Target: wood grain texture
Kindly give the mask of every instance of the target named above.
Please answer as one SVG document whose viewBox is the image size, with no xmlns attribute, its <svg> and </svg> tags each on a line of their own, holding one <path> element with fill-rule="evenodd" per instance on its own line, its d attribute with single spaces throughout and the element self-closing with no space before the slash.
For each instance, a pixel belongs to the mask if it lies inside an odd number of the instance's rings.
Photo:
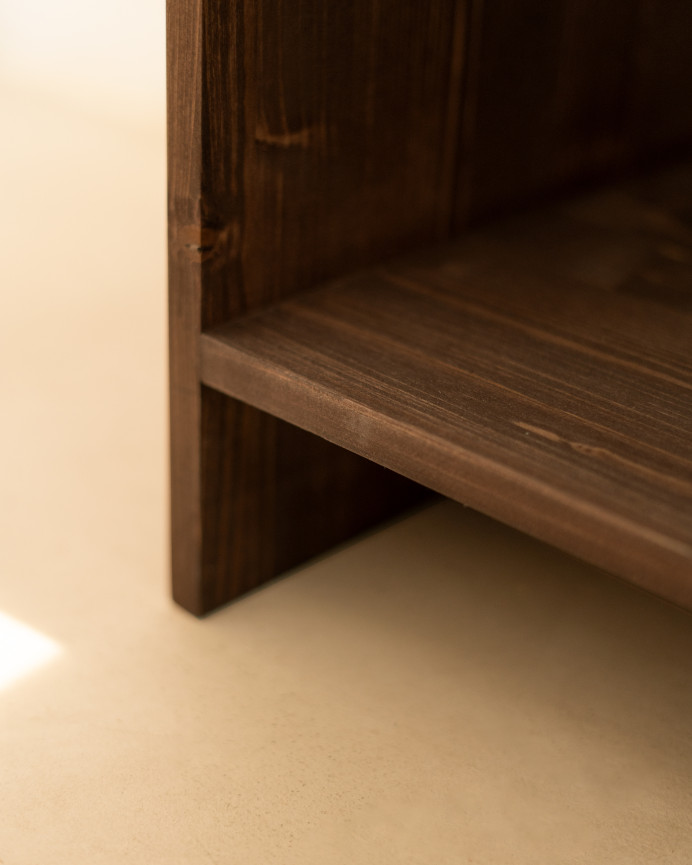
<svg viewBox="0 0 692 865">
<path fill-rule="evenodd" d="M 692 137 L 690 52 L 686 51 L 692 7 L 683 0 L 612 0 L 407 0 L 168 0 L 169 223 L 172 516 L 174 597 L 187 608 L 199 613 L 262 581 L 275 569 L 341 539 L 371 518 L 409 503 L 420 491 L 311 437 L 200 385 L 200 333 L 408 249 L 444 240 L 473 221 L 681 146 Z M 669 306 L 686 299 L 684 265 L 662 252 L 656 264 L 633 274 L 623 293 L 644 298 L 664 279 Z M 307 490 L 326 490 L 326 482 L 345 494 L 330 505 L 324 492 L 317 510 L 307 502 Z M 283 491 L 293 489 L 301 500 L 289 502 Z M 292 514 L 280 524 L 276 513 Z"/>
<path fill-rule="evenodd" d="M 202 330 L 408 246 L 445 237 L 450 222 L 464 33 L 464 4 L 449 0 L 330 2 L 326 0 L 222 2 L 218 0 L 168 0 L 169 238 L 173 595 L 184 607 L 200 614 L 267 578 L 275 567 L 286 568 L 407 505 L 425 493 L 413 484 L 325 444 L 200 386 L 198 339 Z M 309 490 L 322 489 L 315 502 L 286 500 L 283 490 Z"/>
<path fill-rule="evenodd" d="M 201 550 L 203 579 L 198 587 L 197 612 L 209 611 L 400 511 L 418 504 L 432 493 L 405 478 L 326 441 L 213 390 L 203 388 L 202 472 L 204 494 Z"/>
<path fill-rule="evenodd" d="M 168 127 L 168 241 L 171 504 L 171 555 L 173 594 L 177 601 L 191 611 L 200 612 L 201 578 L 201 431 L 202 414 L 198 354 L 198 340 L 201 327 L 201 296 L 202 276 L 200 263 L 201 233 L 200 210 L 202 176 L 199 168 L 202 158 L 201 110 L 202 106 L 202 4 L 198 2 L 167 4 L 167 105 Z"/>
<path fill-rule="evenodd" d="M 202 341 L 202 375 L 205 382 L 589 560 L 683 605 L 692 606 L 692 323 L 677 271 L 672 294 L 666 290 L 667 273 L 656 269 L 661 296 L 632 289 L 664 254 L 686 269 L 688 290 L 692 280 L 692 228 L 678 193 L 692 182 L 690 167 L 533 213 L 472 235 L 462 241 L 348 277 L 206 334 Z"/>
<path fill-rule="evenodd" d="M 634 60 L 631 72 L 631 91 L 628 130 L 631 151 L 640 156 L 673 156 L 692 145 L 692 52 L 690 43 L 692 31 L 692 5 L 686 0 L 638 0 L 637 6 L 638 12 Z"/>
<path fill-rule="evenodd" d="M 692 55 L 689 35 L 692 31 L 692 5 L 682 0 L 537 0 L 474 0 L 463 101 L 455 229 L 581 184 L 623 174 L 692 145 Z"/>
<path fill-rule="evenodd" d="M 403 4 L 395 0 L 351 0 L 345 4 L 321 0 L 234 2 L 198 0 L 201 11 L 200 54 L 202 59 L 200 124 L 201 152 L 195 169 L 201 177 L 198 219 L 182 229 L 200 235 L 199 254 L 204 276 L 202 289 L 203 321 L 205 328 L 397 251 L 447 235 L 452 205 L 458 123 L 457 110 L 462 71 L 464 4 L 449 0 L 417 0 Z"/>
</svg>

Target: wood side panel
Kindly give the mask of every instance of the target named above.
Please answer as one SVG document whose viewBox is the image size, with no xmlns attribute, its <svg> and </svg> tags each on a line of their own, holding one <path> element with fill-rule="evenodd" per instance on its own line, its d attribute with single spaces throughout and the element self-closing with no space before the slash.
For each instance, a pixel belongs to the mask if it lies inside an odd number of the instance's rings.
<svg viewBox="0 0 692 865">
<path fill-rule="evenodd" d="M 427 2 L 299 0 L 292 2 L 197 0 L 168 0 L 169 218 L 172 516 L 174 597 L 186 608 L 200 614 L 305 558 L 419 499 L 425 493 L 416 485 L 199 385 L 199 332 L 310 286 L 316 281 L 351 270 L 405 247 L 445 236 L 449 225 L 457 132 L 457 106 L 464 45 L 464 4 L 449 0 Z"/>
<path fill-rule="evenodd" d="M 219 0 L 196 0 L 200 7 L 201 105 L 198 220 L 183 228 L 200 237 L 200 261 L 203 272 L 203 325 L 205 329 L 334 276 L 371 263 L 408 246 L 448 236 L 458 132 L 458 112 L 465 34 L 465 3 L 454 0 L 417 0 L 403 4 L 395 0 L 351 0 L 345 4 L 324 0 L 264 0 L 224 3 Z M 168 0 L 174 8 L 183 0 Z"/>
<path fill-rule="evenodd" d="M 201 536 L 200 500 L 201 496 L 200 450 L 201 404 L 198 355 L 198 337 L 201 327 L 201 293 L 202 277 L 198 251 L 201 244 L 200 218 L 202 145 L 202 0 L 187 2 L 169 2 L 167 8 L 168 211 L 169 335 L 171 502 L 171 558 L 173 593 L 176 600 L 191 611 L 200 612 Z"/>
<path fill-rule="evenodd" d="M 279 574 L 392 516 L 420 504 L 433 496 L 433 492 L 401 475 L 289 423 L 278 421 L 278 438 L 276 472 L 275 546 L 274 573 Z"/>
<path fill-rule="evenodd" d="M 201 579 L 198 584 L 197 612 L 207 612 L 402 510 L 409 508 L 432 496 L 431 492 L 406 478 L 342 448 L 210 388 L 203 388 L 202 413 L 202 510 Z"/>
<path fill-rule="evenodd" d="M 202 499 L 201 506 L 201 566 L 199 584 L 199 613 L 211 610 L 233 597 L 272 577 L 275 554 L 272 532 L 275 523 L 276 493 L 276 432 L 279 421 L 246 404 L 235 401 L 211 389 L 204 388 L 202 405 L 201 456 Z"/>
</svg>

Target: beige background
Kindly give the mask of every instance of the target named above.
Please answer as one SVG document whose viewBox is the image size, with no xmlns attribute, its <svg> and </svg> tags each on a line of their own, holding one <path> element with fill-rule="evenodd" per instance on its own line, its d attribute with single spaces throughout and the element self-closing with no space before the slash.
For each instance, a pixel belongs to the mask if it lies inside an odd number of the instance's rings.
<svg viewBox="0 0 692 865">
<path fill-rule="evenodd" d="M 0 2 L 0 161 L 2 277 L 0 297 L 0 856 L 3 865 L 238 863 L 244 865 L 350 865 L 415 863 L 495 865 L 692 862 L 692 617 L 451 502 L 436 505 L 324 558 L 200 622 L 168 601 L 166 535 L 165 202 L 162 3 Z"/>
</svg>

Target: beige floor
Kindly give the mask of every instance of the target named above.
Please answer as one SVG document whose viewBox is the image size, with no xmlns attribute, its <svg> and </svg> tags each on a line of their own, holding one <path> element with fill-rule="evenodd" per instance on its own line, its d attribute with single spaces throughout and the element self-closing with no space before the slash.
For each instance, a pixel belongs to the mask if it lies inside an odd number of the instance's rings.
<svg viewBox="0 0 692 865">
<path fill-rule="evenodd" d="M 236 863 L 244 865 L 428 865 L 595 865 L 692 862 L 692 617 L 462 508 L 445 502 L 334 553 L 201 622 L 172 606 L 167 597 L 164 209 L 164 156 L 162 123 L 134 121 L 7 85 L 0 93 L 3 270 L 0 298 L 0 533 L 0 861 L 5 865 Z"/>
</svg>

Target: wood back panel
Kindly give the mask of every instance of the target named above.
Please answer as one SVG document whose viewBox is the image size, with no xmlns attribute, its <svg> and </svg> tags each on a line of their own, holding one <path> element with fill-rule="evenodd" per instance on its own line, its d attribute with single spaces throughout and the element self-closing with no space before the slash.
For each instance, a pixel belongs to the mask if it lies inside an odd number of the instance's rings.
<svg viewBox="0 0 692 865">
<path fill-rule="evenodd" d="M 459 159 L 459 178 L 455 230 L 482 219 L 589 180 L 609 178 L 684 149 L 692 144 L 692 5 L 686 0 L 476 0 L 470 25 Z"/>
</svg>

